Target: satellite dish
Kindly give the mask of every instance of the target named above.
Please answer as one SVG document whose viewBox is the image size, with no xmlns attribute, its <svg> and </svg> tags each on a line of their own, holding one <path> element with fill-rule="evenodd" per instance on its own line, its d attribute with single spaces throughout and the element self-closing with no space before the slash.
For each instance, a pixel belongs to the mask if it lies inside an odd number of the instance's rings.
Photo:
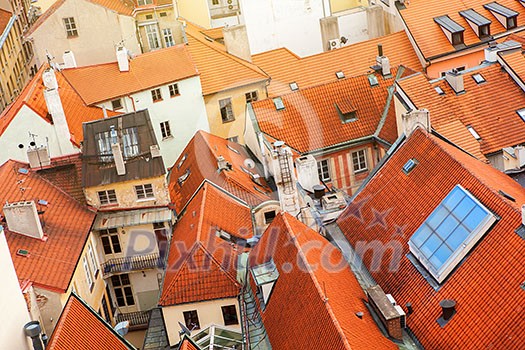
<svg viewBox="0 0 525 350">
<path fill-rule="evenodd" d="M 180 334 L 183 335 L 181 334 L 186 334 L 187 336 L 191 336 L 191 331 L 183 324 L 179 321 L 178 322 L 179 326 L 181 327 L 181 331 L 179 331 Z"/>
<path fill-rule="evenodd" d="M 118 323 L 114 328 L 114 329 L 120 336 L 124 336 L 128 333 L 129 329 L 129 321 L 125 321 Z"/>
<path fill-rule="evenodd" d="M 244 160 L 244 165 L 249 169 L 254 169 L 255 167 L 255 162 L 251 159 L 248 158 Z"/>
</svg>

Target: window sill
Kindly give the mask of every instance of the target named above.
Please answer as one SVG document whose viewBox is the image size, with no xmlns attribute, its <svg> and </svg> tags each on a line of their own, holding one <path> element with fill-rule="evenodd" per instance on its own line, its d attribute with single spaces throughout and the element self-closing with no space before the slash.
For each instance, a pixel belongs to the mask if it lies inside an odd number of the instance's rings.
<svg viewBox="0 0 525 350">
<path fill-rule="evenodd" d="M 173 135 L 169 135 L 169 136 L 164 137 L 163 136 L 162 141 L 167 141 L 175 138 L 174 137 Z"/>
<path fill-rule="evenodd" d="M 153 100 L 153 104 L 154 103 L 162 102 L 163 100 L 164 99 L 159 99 L 157 100 Z"/>
<path fill-rule="evenodd" d="M 111 203 L 109 204 L 100 204 L 100 208 L 112 208 L 117 207 L 120 205 L 117 203 Z"/>
<path fill-rule="evenodd" d="M 230 119 L 232 120 L 222 120 L 223 125 L 224 124 L 227 124 L 235 121 L 235 119 Z"/>
<path fill-rule="evenodd" d="M 354 170 L 354 174 L 358 174 L 363 173 L 368 171 L 368 169 L 366 168 L 364 169 L 358 170 Z"/>
<path fill-rule="evenodd" d="M 157 200 L 156 199 L 155 197 L 147 197 L 149 198 L 137 199 L 136 202 L 139 203 L 153 201 Z"/>
<path fill-rule="evenodd" d="M 170 95 L 170 99 L 171 98 L 179 97 L 180 95 L 181 94 L 177 94 L 175 95 Z"/>
</svg>

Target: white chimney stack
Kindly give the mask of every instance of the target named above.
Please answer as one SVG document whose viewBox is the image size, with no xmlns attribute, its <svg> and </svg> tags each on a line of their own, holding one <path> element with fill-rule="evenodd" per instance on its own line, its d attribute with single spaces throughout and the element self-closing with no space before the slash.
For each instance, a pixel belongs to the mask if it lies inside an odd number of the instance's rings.
<svg viewBox="0 0 525 350">
<path fill-rule="evenodd" d="M 463 75 L 455 69 L 446 72 L 445 78 L 457 95 L 458 94 L 464 92 L 464 86 Z"/>
<path fill-rule="evenodd" d="M 289 147 L 285 146 L 284 142 L 280 141 L 276 141 L 274 144 L 274 149 L 272 153 L 272 159 L 274 171 L 274 178 L 277 186 L 281 208 L 287 212 L 294 216 L 298 214 L 300 210 L 298 193 L 296 185 L 296 181 L 293 164 L 293 155 Z"/>
<path fill-rule="evenodd" d="M 402 114 L 402 118 L 403 130 L 404 134 L 408 137 L 415 130 L 417 126 L 423 127 L 427 132 L 431 132 L 431 125 L 429 113 L 428 109 L 419 109 L 421 110 L 416 110 L 406 113 Z"/>
<path fill-rule="evenodd" d="M 125 72 L 129 71 L 129 66 L 128 53 L 126 48 L 121 46 L 122 47 L 118 47 L 116 53 L 119 70 L 121 72 Z"/>
<path fill-rule="evenodd" d="M 59 93 L 58 88 L 49 88 L 44 91 L 44 97 L 48 112 L 51 115 L 61 153 L 61 155 L 65 155 L 74 153 L 75 151 L 71 143 L 71 136 L 63 107 Z"/>
<path fill-rule="evenodd" d="M 43 82 L 44 86 L 48 89 L 56 89 L 58 88 L 58 84 L 54 70 L 52 68 L 48 68 L 43 72 L 42 77 Z"/>
<path fill-rule="evenodd" d="M 68 68 L 76 68 L 77 66 L 76 60 L 73 52 L 71 51 L 65 51 L 63 55 L 63 67 L 67 69 Z"/>
<path fill-rule="evenodd" d="M 316 159 L 311 155 L 307 155 L 297 158 L 295 161 L 297 171 L 297 175 L 298 181 L 302 188 L 310 192 L 314 192 L 313 186 L 319 185 L 319 178 Z"/>
<path fill-rule="evenodd" d="M 26 202 L 7 203 L 3 208 L 4 215 L 6 219 L 7 224 L 10 231 L 14 232 L 34 238 L 43 239 L 44 235 L 37 209 L 34 201 L 28 201 Z"/>
</svg>

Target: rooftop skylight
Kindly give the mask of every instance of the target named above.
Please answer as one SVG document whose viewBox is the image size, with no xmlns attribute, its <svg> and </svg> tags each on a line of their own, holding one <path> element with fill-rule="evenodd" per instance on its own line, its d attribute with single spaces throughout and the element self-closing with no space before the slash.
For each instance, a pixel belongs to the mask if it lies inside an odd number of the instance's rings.
<svg viewBox="0 0 525 350">
<path fill-rule="evenodd" d="M 344 72 L 340 71 L 339 71 L 335 73 L 337 78 L 340 79 L 346 78 L 345 77 L 345 76 Z"/>
<path fill-rule="evenodd" d="M 273 99 L 273 100 L 276 110 L 284 110 L 285 108 L 284 104 L 281 97 L 277 97 Z"/>
<path fill-rule="evenodd" d="M 368 79 L 371 87 L 380 85 L 379 84 L 377 77 L 376 77 L 373 73 L 368 75 Z"/>
<path fill-rule="evenodd" d="M 481 138 L 480 136 L 472 126 L 467 126 L 467 129 L 472 135 L 476 140 L 480 140 Z"/>
<path fill-rule="evenodd" d="M 460 185 L 456 185 L 411 237 L 409 241 L 409 247 L 411 252 L 439 283 L 443 281 L 489 229 L 496 220 L 495 216 L 473 196 Z"/>
<path fill-rule="evenodd" d="M 445 93 L 442 89 L 441 87 L 437 86 L 433 88 L 435 89 L 435 91 L 440 95 L 444 95 Z"/>
<path fill-rule="evenodd" d="M 299 88 L 297 83 L 295 82 L 293 82 L 289 84 L 291 90 L 294 91 L 298 90 Z"/>
<path fill-rule="evenodd" d="M 405 164 L 402 169 L 403 172 L 408 175 L 415 167 L 418 163 L 418 161 L 414 158 L 410 159 L 405 163 Z"/>
<path fill-rule="evenodd" d="M 472 76 L 472 77 L 477 84 L 478 84 L 482 83 L 486 81 L 484 77 L 481 74 L 477 73 L 473 75 Z"/>
</svg>

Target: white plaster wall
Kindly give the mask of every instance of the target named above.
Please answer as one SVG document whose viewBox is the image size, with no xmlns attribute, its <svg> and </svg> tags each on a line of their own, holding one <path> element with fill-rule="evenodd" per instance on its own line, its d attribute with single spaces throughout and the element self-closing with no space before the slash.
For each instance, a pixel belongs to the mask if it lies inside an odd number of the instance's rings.
<svg viewBox="0 0 525 350">
<path fill-rule="evenodd" d="M 135 110 L 148 109 L 151 120 L 164 162 L 167 169 L 173 165 L 187 144 L 198 130 L 203 130 L 209 132 L 210 129 L 200 82 L 200 78 L 198 76 L 185 79 L 177 82 L 179 89 L 180 95 L 172 98 L 170 98 L 168 84 L 160 87 L 163 100 L 158 102 L 152 102 L 151 89 L 145 90 L 131 95 L 134 101 Z M 169 120 L 172 136 L 163 140 L 161 134 L 160 123 Z M 119 111 L 128 112 L 133 112 L 133 105 L 130 98 L 126 97 L 122 98 L 124 104 L 124 109 Z M 107 108 L 111 110 L 111 102 L 108 101 L 99 105 Z"/>
<path fill-rule="evenodd" d="M 304 56 L 322 52 L 323 48 L 321 36 L 321 30 L 319 20 L 324 16 L 322 0 L 263 0 L 259 1 L 247 0 L 241 0 L 241 10 L 246 26 L 250 44 L 251 53 L 255 54 L 285 46 L 300 56 Z M 326 16 L 331 15 L 326 12 Z"/>
<path fill-rule="evenodd" d="M 162 308 L 162 311 L 168 335 L 170 346 L 178 343 L 180 327 L 178 322 L 185 323 L 183 312 L 193 310 L 197 310 L 200 326 L 200 331 L 213 324 L 221 326 L 225 328 L 240 332 L 240 321 L 239 304 L 236 298 L 229 298 L 227 299 L 222 299 L 170 306 Z M 235 305 L 236 307 L 239 324 L 235 325 L 225 326 L 224 323 L 221 306 Z M 197 334 L 199 330 L 194 330 L 191 334 Z"/>
<path fill-rule="evenodd" d="M 85 0 L 68 0 L 57 9 L 45 22 L 40 25 L 30 37 L 34 42 L 34 49 L 38 66 L 47 61 L 45 50 L 47 49 L 57 62 L 62 62 L 62 55 L 64 51 L 71 50 L 75 55 L 76 61 L 79 66 L 115 61 L 115 45 L 122 41 L 133 53 L 141 53 L 135 30 L 135 25 L 133 17 L 120 15 L 115 12 Z M 79 33 L 78 37 L 68 39 L 63 21 L 65 17 L 74 17 Z"/>
<path fill-rule="evenodd" d="M 369 39 L 368 26 L 367 14 L 366 9 L 362 8 L 361 9 L 357 9 L 345 15 L 338 16 L 338 21 L 339 31 L 341 36 L 345 36 L 349 40 L 348 44 L 364 41 Z"/>
<path fill-rule="evenodd" d="M 159 295 L 159 284 L 158 282 L 159 278 L 162 274 L 161 270 L 154 269 L 152 270 L 144 270 L 143 272 L 139 271 L 134 273 L 129 274 L 131 283 L 135 298 L 135 302 L 138 310 L 148 310 L 156 307 Z"/>
<path fill-rule="evenodd" d="M 18 280 L 7 244 L 6 238 L 2 228 L 0 228 L 0 269 L 2 272 L 2 286 L 0 289 L 0 323 L 2 326 L 0 328 L 0 350 L 8 350 L 12 349 L 29 350 L 28 338 L 24 335 L 23 326 L 30 321 L 26 303 L 22 294 Z"/>
<path fill-rule="evenodd" d="M 27 153 L 27 149 L 32 139 L 29 134 L 31 133 L 37 135 L 35 139 L 38 146 L 44 145 L 48 145 L 48 149 L 51 157 L 57 157 L 64 154 L 61 154 L 54 127 L 31 109 L 23 105 L 15 117 L 4 132 L 0 136 L 0 164 L 3 164 L 7 160 L 11 159 L 23 162 L 28 162 Z M 23 144 L 25 148 L 18 148 L 19 144 Z"/>
</svg>

